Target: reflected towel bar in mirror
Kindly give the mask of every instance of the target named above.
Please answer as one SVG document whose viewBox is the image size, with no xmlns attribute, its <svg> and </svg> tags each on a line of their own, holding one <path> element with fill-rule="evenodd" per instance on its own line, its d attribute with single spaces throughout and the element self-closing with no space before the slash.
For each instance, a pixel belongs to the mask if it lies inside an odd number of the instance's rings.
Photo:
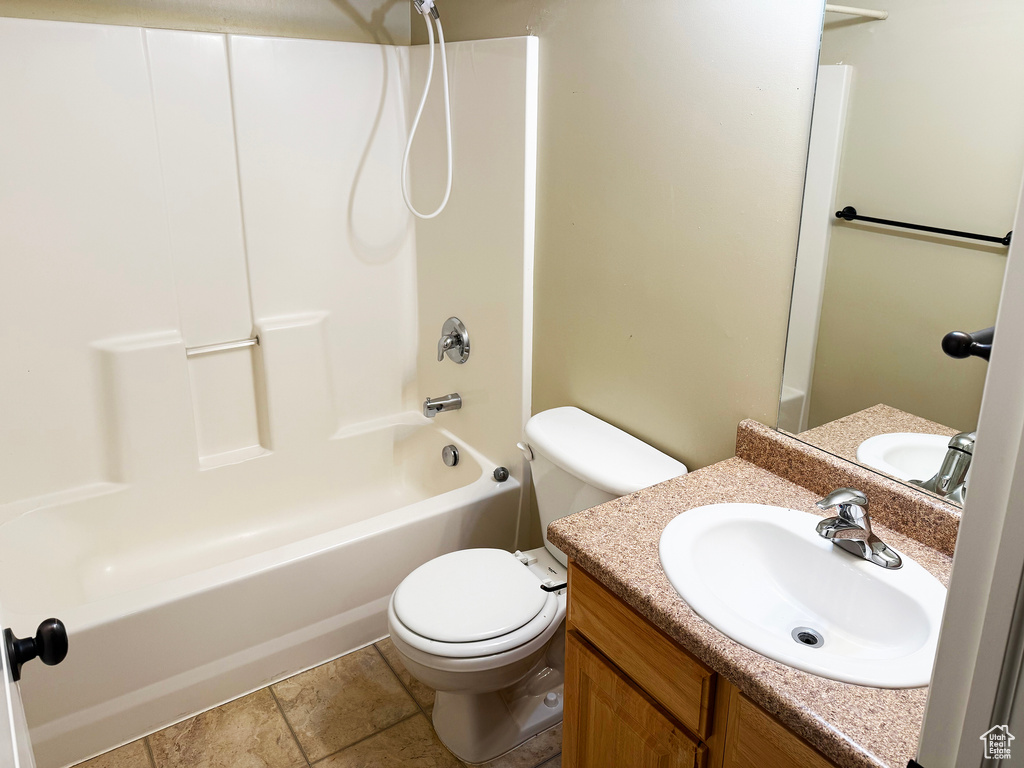
<svg viewBox="0 0 1024 768">
<path fill-rule="evenodd" d="M 862 221 L 890 226 L 977 240 L 1009 246 L 1012 234 L 1012 230 L 1003 237 L 983 235 L 948 229 L 915 224 L 860 215 L 854 207 L 848 206 L 836 212 L 835 217 L 847 221 Z"/>
</svg>

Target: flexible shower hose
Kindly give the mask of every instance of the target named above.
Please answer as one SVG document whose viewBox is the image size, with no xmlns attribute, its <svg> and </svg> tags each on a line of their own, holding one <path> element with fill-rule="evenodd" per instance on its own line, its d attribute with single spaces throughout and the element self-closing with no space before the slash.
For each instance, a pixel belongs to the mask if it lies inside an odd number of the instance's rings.
<svg viewBox="0 0 1024 768">
<path fill-rule="evenodd" d="M 451 119 L 449 88 L 444 37 L 442 27 L 439 18 L 434 18 L 440 45 L 445 116 L 447 161 L 447 177 L 445 193 L 441 202 L 437 209 L 428 214 L 418 211 L 411 201 L 408 189 L 408 167 L 411 148 L 427 97 L 432 79 L 435 55 L 434 49 L 435 41 L 430 13 L 423 13 L 427 28 L 430 51 L 428 70 L 422 96 L 412 124 L 404 155 L 402 170 L 402 192 L 405 203 L 412 214 L 421 219 L 432 219 L 443 211 L 448 202 L 452 186 L 452 152 Z"/>
</svg>

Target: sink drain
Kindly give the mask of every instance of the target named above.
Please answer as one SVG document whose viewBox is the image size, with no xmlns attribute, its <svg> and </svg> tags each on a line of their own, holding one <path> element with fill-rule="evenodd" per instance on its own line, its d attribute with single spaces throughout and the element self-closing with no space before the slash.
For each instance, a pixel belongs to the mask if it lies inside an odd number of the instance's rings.
<svg viewBox="0 0 1024 768">
<path fill-rule="evenodd" d="M 791 635 L 795 641 L 804 646 L 815 648 L 821 647 L 824 643 L 824 639 L 820 632 L 808 627 L 797 627 L 792 630 Z"/>
</svg>

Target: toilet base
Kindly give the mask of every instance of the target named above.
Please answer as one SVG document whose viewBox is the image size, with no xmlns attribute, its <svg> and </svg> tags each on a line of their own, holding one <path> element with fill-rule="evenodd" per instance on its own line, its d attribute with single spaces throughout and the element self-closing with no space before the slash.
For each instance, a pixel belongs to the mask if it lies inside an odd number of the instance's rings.
<svg viewBox="0 0 1024 768">
<path fill-rule="evenodd" d="M 561 671 L 551 668 L 542 659 L 520 683 L 501 691 L 479 694 L 456 693 L 441 691 L 436 693 L 432 717 L 435 731 L 442 742 L 457 758 L 468 763 L 484 763 L 518 746 L 533 736 L 559 723 L 562 718 L 563 677 Z"/>
</svg>

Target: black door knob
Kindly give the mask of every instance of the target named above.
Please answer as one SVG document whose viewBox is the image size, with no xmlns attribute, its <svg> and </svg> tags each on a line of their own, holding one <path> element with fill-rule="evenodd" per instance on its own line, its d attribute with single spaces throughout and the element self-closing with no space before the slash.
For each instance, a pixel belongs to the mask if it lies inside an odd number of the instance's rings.
<svg viewBox="0 0 1024 768">
<path fill-rule="evenodd" d="M 55 618 L 49 618 L 40 623 L 34 638 L 16 638 L 10 628 L 4 630 L 5 643 L 13 680 L 18 681 L 21 676 L 21 665 L 37 657 L 45 664 L 52 666 L 58 664 L 65 659 L 68 651 L 68 639 L 65 627 L 61 621 Z"/>
<path fill-rule="evenodd" d="M 941 344 L 942 350 L 950 357 L 961 359 L 973 356 L 989 360 L 994 339 L 994 326 L 971 333 L 955 331 L 946 334 L 943 338 Z"/>
</svg>

